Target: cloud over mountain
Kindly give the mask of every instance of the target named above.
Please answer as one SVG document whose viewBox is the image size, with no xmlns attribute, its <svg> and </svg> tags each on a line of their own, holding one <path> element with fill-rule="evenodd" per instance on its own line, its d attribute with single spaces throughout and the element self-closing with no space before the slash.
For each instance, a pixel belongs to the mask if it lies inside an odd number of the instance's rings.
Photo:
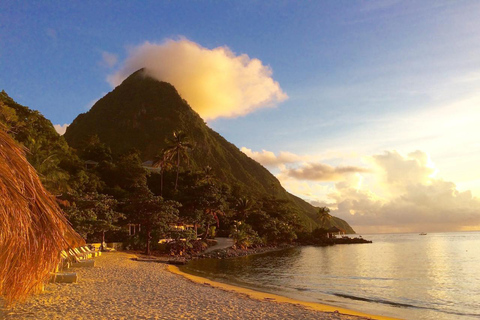
<svg viewBox="0 0 480 320">
<path fill-rule="evenodd" d="M 127 77 L 138 69 L 145 68 L 148 75 L 162 81 L 168 82 L 175 86 L 181 95 L 203 119 L 209 120 L 221 117 L 236 117 L 245 115 L 259 108 L 270 107 L 289 98 L 282 90 L 277 82 L 273 80 L 271 68 L 264 65 L 259 59 L 251 58 L 247 54 L 236 55 L 226 46 L 209 49 L 187 39 L 174 40 L 169 39 L 160 44 L 146 42 L 130 50 L 128 57 L 120 69 L 108 77 L 109 83 L 113 86 L 117 86 Z"/>
</svg>

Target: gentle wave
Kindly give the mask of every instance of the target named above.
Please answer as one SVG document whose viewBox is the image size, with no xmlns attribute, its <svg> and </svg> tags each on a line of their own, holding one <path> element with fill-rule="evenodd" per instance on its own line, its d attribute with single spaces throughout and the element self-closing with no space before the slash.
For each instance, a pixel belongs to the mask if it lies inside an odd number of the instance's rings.
<svg viewBox="0 0 480 320">
<path fill-rule="evenodd" d="M 431 234 L 421 237 L 416 234 L 376 235 L 362 235 L 374 242 L 370 244 L 326 247 L 301 247 L 247 257 L 221 260 L 202 260 L 192 261 L 184 270 L 222 281 L 263 291 L 284 295 L 298 300 L 317 301 L 374 314 L 417 320 L 456 320 L 479 319 L 480 302 L 479 298 L 480 278 L 477 270 L 480 263 L 480 232 L 466 232 L 464 233 L 453 233 Z"/>
<path fill-rule="evenodd" d="M 420 306 L 418 306 L 410 304 L 400 303 L 386 300 L 378 299 L 372 299 L 361 297 L 349 295 L 338 293 L 332 293 L 336 296 L 350 299 L 354 300 L 370 302 L 379 303 L 385 304 L 398 307 L 404 307 L 422 309 L 427 309 L 436 310 L 433 308 L 428 308 Z"/>
</svg>

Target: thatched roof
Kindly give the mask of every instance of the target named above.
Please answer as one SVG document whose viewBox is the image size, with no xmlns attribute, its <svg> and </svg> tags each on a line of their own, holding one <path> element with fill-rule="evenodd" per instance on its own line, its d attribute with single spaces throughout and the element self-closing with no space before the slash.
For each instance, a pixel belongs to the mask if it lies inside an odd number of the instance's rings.
<svg viewBox="0 0 480 320">
<path fill-rule="evenodd" d="M 52 195 L 47 192 L 42 185 L 34 169 L 25 158 L 25 151 L 10 137 L 0 127 L 0 296 L 4 297 L 7 305 L 23 299 L 40 289 L 43 283 L 49 279 L 51 273 L 60 260 L 60 251 L 65 248 L 78 246 L 84 244 L 84 240 L 72 229 Z"/>
<path fill-rule="evenodd" d="M 329 233 L 346 232 L 344 230 L 339 228 L 335 226 L 333 226 L 331 227 L 327 230 Z"/>
</svg>

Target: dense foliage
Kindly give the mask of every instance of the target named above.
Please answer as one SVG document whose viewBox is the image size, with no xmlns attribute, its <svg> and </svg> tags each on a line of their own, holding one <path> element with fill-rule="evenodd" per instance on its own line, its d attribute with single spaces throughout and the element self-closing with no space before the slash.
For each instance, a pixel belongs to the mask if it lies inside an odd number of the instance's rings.
<svg viewBox="0 0 480 320">
<path fill-rule="evenodd" d="M 205 245 L 190 243 L 198 238 L 205 240 L 216 235 L 231 236 L 239 247 L 294 242 L 297 238 L 310 234 L 315 227 L 335 225 L 348 231 L 353 231 L 347 223 L 328 214 L 317 214 L 317 210 L 302 200 L 287 193 L 267 170 L 249 158 L 208 127 L 169 84 L 161 83 L 137 74 L 131 77 L 95 105 L 90 112 L 79 116 L 68 131 L 66 137 L 75 150 L 67 144 L 64 138 L 56 133 L 51 123 L 39 113 L 16 103 L 4 92 L 0 92 L 0 124 L 12 136 L 29 150 L 28 159 L 40 174 L 43 184 L 56 195 L 74 228 L 90 241 L 123 241 L 133 248 L 145 248 L 147 252 L 158 246 L 157 240 L 161 238 L 185 239 L 181 249 L 172 247 L 172 252 Z M 194 225 L 194 230 L 173 232 L 171 226 L 176 223 Z M 128 225 L 142 226 L 135 235 L 128 235 Z M 147 171 L 142 162 L 147 159 L 153 160 Z"/>
<path fill-rule="evenodd" d="M 70 145 L 78 149 L 93 135 L 97 135 L 99 139 L 109 147 L 114 154 L 121 154 L 134 148 L 140 151 L 141 160 L 163 160 L 161 151 L 174 147 L 167 156 L 175 158 L 171 165 L 177 169 L 179 160 L 184 165 L 183 158 L 188 155 L 189 168 L 194 171 L 210 167 L 213 175 L 230 186 L 239 197 L 258 198 L 274 194 L 277 198 L 288 201 L 288 205 L 305 229 L 312 230 L 318 225 L 315 208 L 301 199 L 286 192 L 275 177 L 261 165 L 247 156 L 236 147 L 206 125 L 202 118 L 181 97 L 173 86 L 146 76 L 139 70 L 128 78 L 120 85 L 97 102 L 87 113 L 79 115 L 67 129 L 65 137 Z M 189 138 L 189 146 L 174 146 L 170 141 L 184 136 Z M 336 226 L 353 233 L 349 225 L 340 219 L 334 219 Z M 173 132 L 182 132 L 178 137 L 171 136 Z"/>
<path fill-rule="evenodd" d="M 90 175 L 83 170 L 83 164 L 78 157 L 73 149 L 69 147 L 63 137 L 59 136 L 49 120 L 39 113 L 17 103 L 3 91 L 0 94 L 0 123 L 15 140 L 19 142 L 28 150 L 27 155 L 27 159 L 36 169 L 44 185 L 48 190 L 56 195 L 61 195 L 68 192 L 81 192 L 94 188 L 98 181 L 96 177 Z"/>
</svg>

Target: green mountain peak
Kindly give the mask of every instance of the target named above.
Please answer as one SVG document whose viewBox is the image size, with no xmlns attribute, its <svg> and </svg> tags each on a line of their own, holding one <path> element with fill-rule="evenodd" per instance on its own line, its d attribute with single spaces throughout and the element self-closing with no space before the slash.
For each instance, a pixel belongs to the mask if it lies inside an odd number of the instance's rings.
<svg viewBox="0 0 480 320">
<path fill-rule="evenodd" d="M 236 147 L 206 125 L 202 118 L 194 111 L 171 84 L 156 80 L 146 75 L 144 69 L 140 69 L 131 75 L 112 91 L 102 98 L 86 113 L 79 115 L 68 128 L 64 136 L 71 147 L 78 148 L 91 136 L 95 135 L 115 153 L 122 153 L 134 148 L 139 150 L 144 161 L 154 159 L 167 145 L 166 139 L 175 131 L 183 131 L 194 146 L 190 156 L 190 165 L 192 169 L 201 169 L 209 166 L 217 177 L 230 185 L 240 187 L 247 195 L 255 197 L 275 193 L 276 197 L 290 201 L 293 208 L 303 224 L 310 230 L 317 226 L 316 215 L 317 209 L 299 198 L 288 193 L 268 170 L 247 156 Z M 333 223 L 348 232 L 354 232 L 347 222 L 334 217 Z"/>
</svg>

